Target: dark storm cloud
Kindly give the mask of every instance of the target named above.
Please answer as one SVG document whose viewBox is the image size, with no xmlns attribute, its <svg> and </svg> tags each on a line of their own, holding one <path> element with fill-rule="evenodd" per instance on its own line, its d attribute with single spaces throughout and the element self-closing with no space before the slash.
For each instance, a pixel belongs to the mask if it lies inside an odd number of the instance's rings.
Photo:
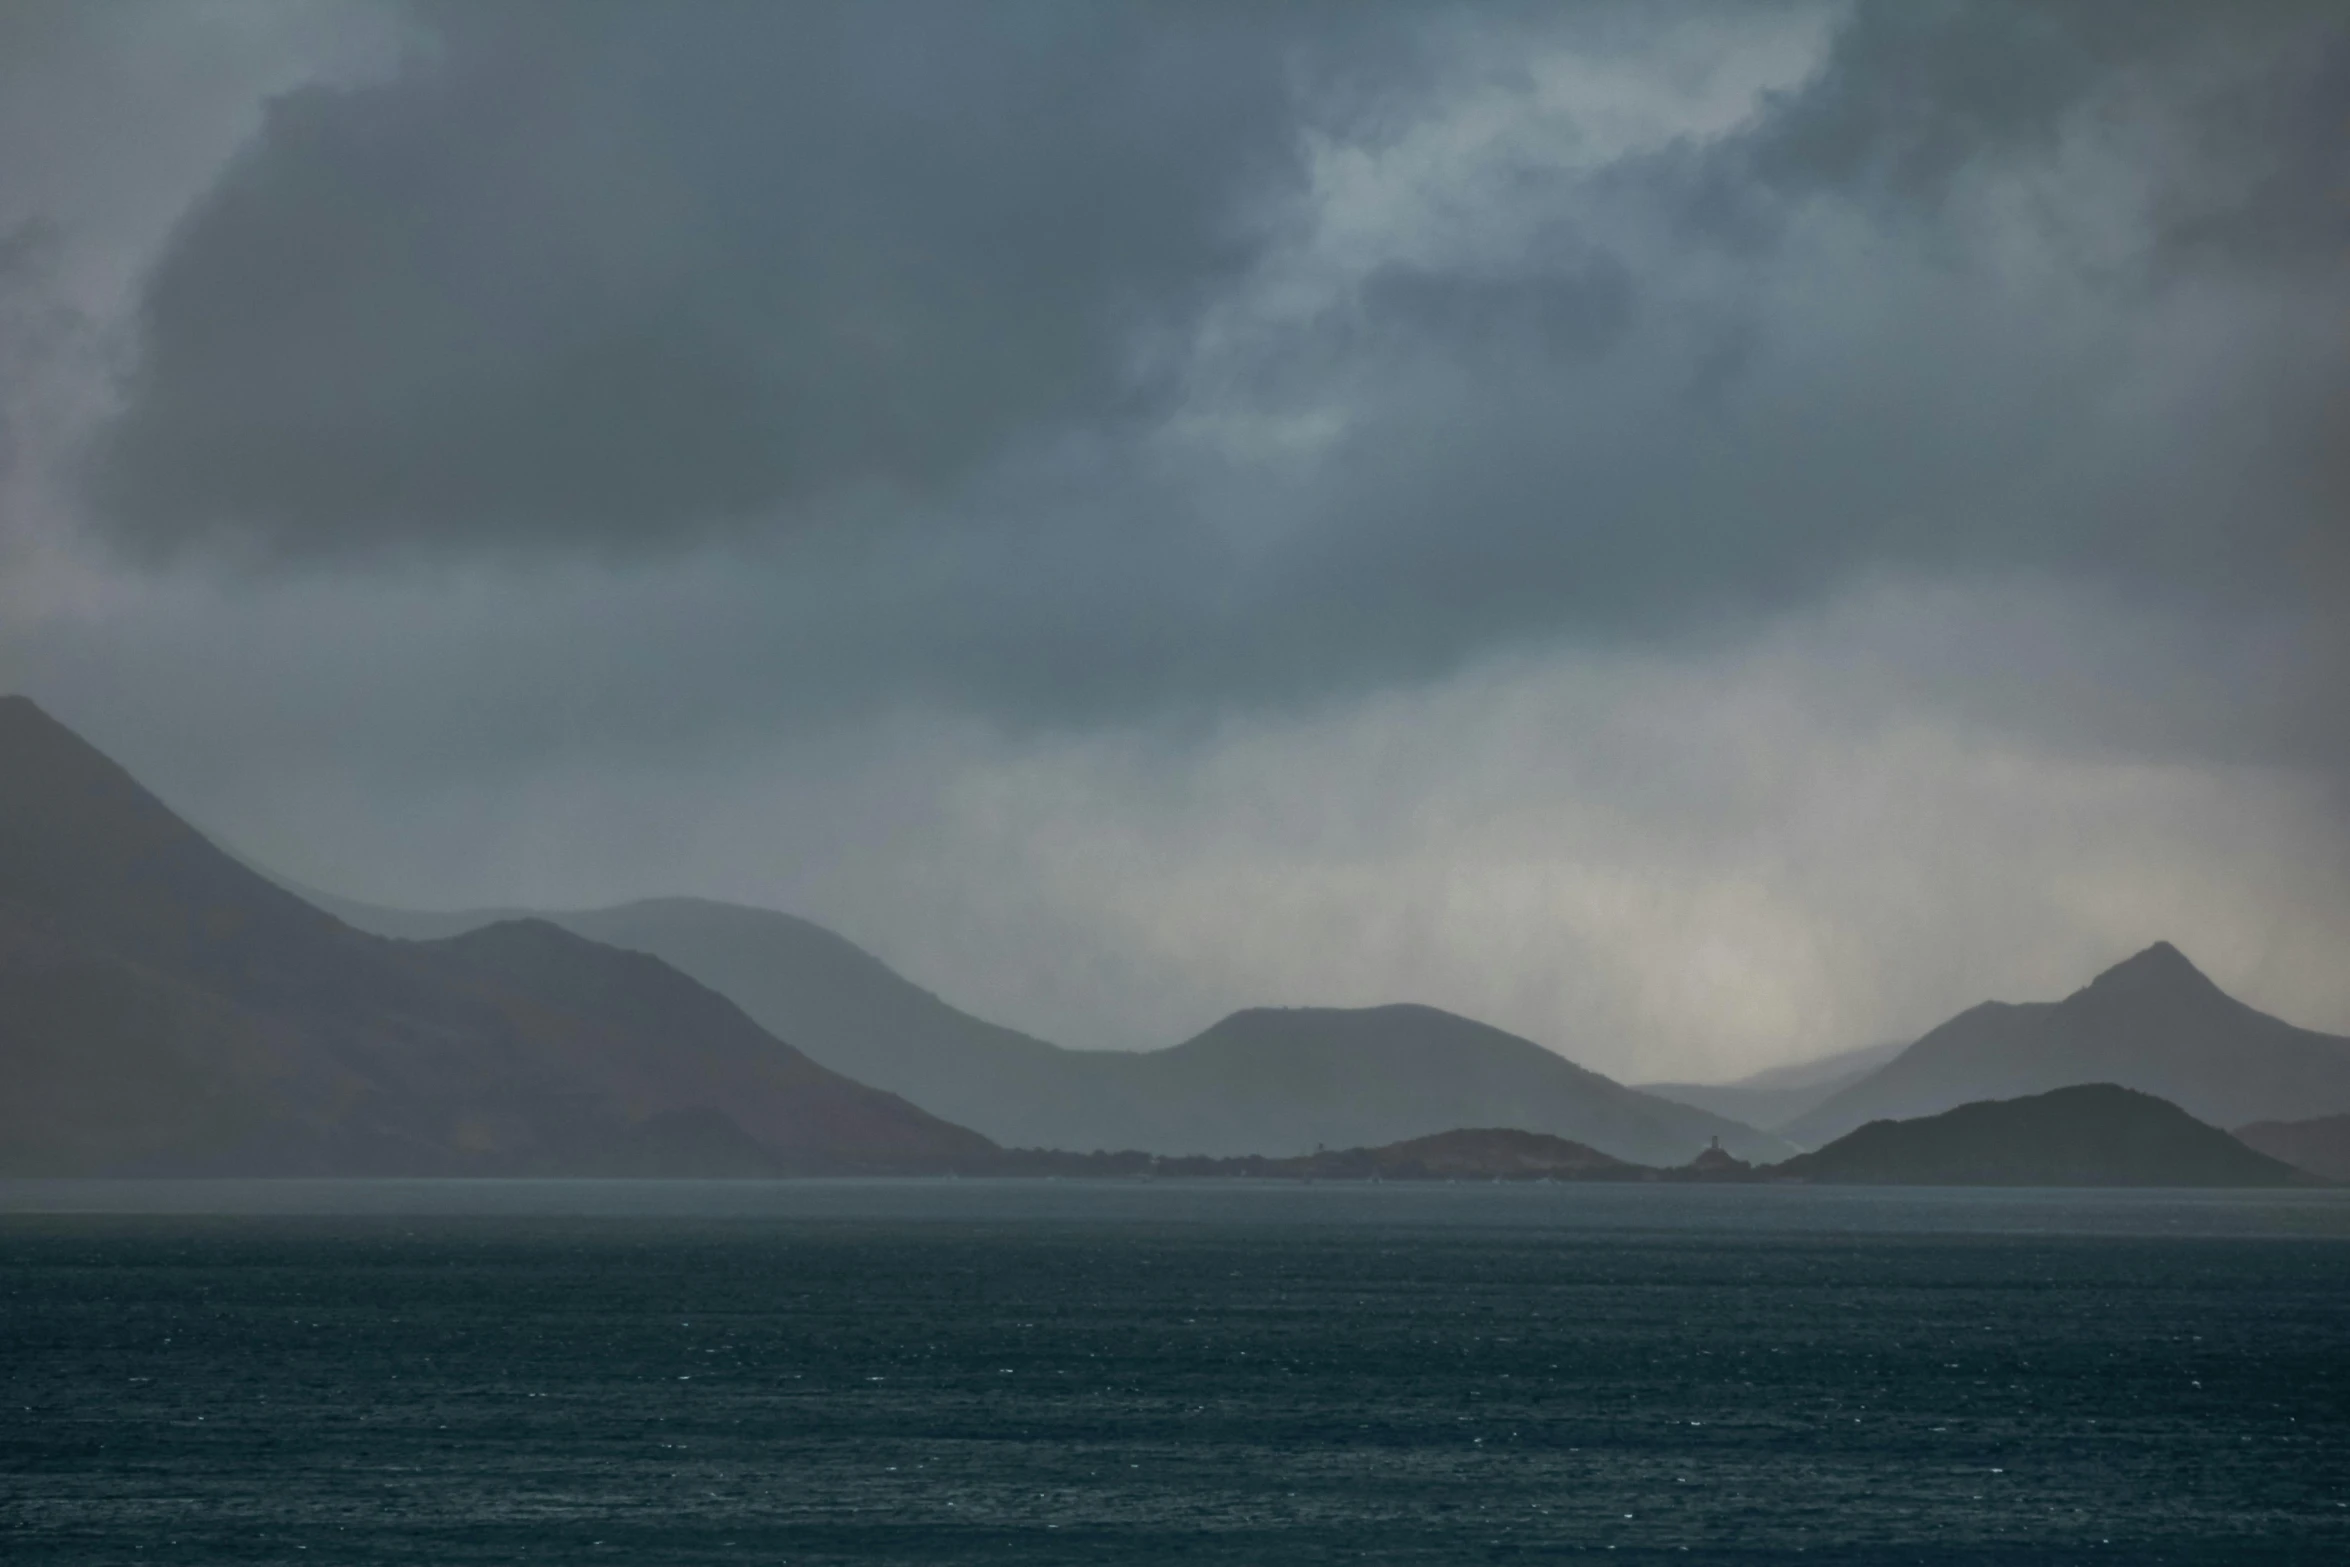
<svg viewBox="0 0 2350 1567">
<path fill-rule="evenodd" d="M 2189 126 L 2195 143 L 2185 150 L 2203 176 L 2174 188 L 2161 217 L 2165 252 L 2182 260 L 2339 268 L 2350 245 L 2350 83 L 2350 27 L 2305 30 L 2303 45 L 2279 60 L 2275 76 L 2238 81 L 2200 106 Z"/>
<path fill-rule="evenodd" d="M 1987 158 L 2048 149 L 2085 98 L 2119 72 L 2175 50 L 2188 35 L 2214 36 L 2228 23 L 2218 7 L 2137 0 L 1912 0 L 1859 6 L 1836 38 L 1823 68 L 1802 92 L 1787 99 L 1750 148 L 1751 171 L 1774 185 L 1820 185 L 1918 200 L 1939 195 L 1962 170 Z"/>
<path fill-rule="evenodd" d="M 2326 0 L 2283 0 L 2247 7 L 2174 0 L 1918 0 L 1856 8 L 1816 78 L 1784 102 L 1728 165 L 1714 169 L 1720 192 L 1829 190 L 1930 208 L 1967 172 L 2048 158 L 2085 112 L 2128 113 L 2127 93 L 2171 101 L 2166 143 L 2146 149 L 2156 190 L 2153 235 L 2161 259 L 2339 265 L 2350 237 L 2350 28 Z"/>
<path fill-rule="evenodd" d="M 2349 371 L 2338 330 L 2350 293 L 2350 29 L 2336 7 L 1922 2 L 1855 6 L 1816 72 L 1730 135 L 1621 159 L 1576 190 L 1588 222 L 1661 225 L 1683 253 L 1616 263 L 1599 275 L 1625 278 L 1585 366 L 1485 354 L 1493 311 L 1455 310 L 1450 347 L 1479 371 L 1467 387 L 1422 363 L 1388 362 L 1270 590 L 1299 646 L 1354 645 L 1395 664 L 1443 660 L 1531 630 L 1679 627 L 1787 606 L 1859 571 L 2056 572 L 2147 593 L 2324 611 L 2350 598 Z M 2133 250 L 2103 254 L 2068 227 L 2112 194 L 2099 183 L 2145 186 Z M 1706 249 L 1749 269 L 1746 294 L 1671 294 L 1673 264 Z M 1975 230 L 2042 221 L 2037 277 Z M 2190 383 L 2167 403 L 2136 402 L 2159 372 Z M 2114 306 L 2101 339 L 2070 317 L 2080 307 Z M 1557 285 L 1589 266 L 1590 245 L 1569 243 Z M 2197 361 L 2196 322 L 2230 322 Z M 2083 147 L 2104 166 L 2065 166 Z"/>
<path fill-rule="evenodd" d="M 53 430 L 71 418 L 59 405 L 70 399 L 57 388 L 56 368 L 88 357 L 96 335 L 89 317 L 57 289 L 61 247 L 56 227 L 40 219 L 25 219 L 0 230 L 0 558 L 23 527 L 14 487 L 37 464 L 31 460 Z"/>
<path fill-rule="evenodd" d="M 292 555 L 364 552 L 385 544 L 666 548 L 725 523 L 865 481 L 931 489 L 1027 437 L 1132 414 L 1154 395 L 1150 350 L 1256 253 L 1272 197 L 1296 176 L 1282 28 L 1205 10 L 1065 5 L 454 6 L 433 8 L 434 44 L 389 84 L 298 92 L 272 105 L 262 133 L 183 223 L 148 283 L 127 407 L 98 454 L 94 491 L 121 536 L 156 547 L 215 537 Z"/>
<path fill-rule="evenodd" d="M 2343 99 L 2350 31 L 2328 7 L 1901 0 L 1844 14 L 1816 71 L 1730 130 L 1581 166 L 1524 170 L 1423 252 L 1371 257 L 1304 320 L 1258 310 L 1251 289 L 1315 221 L 1303 135 L 1341 103 L 1340 137 L 1379 155 L 1453 95 L 1527 86 L 1508 70 L 1461 73 L 1447 47 L 1483 31 L 1541 52 L 1573 34 L 1548 11 L 1431 12 L 1363 38 L 1354 11 L 1118 7 L 453 8 L 433 12 L 439 45 L 384 85 L 294 95 L 189 216 L 152 273 L 125 408 L 93 455 L 93 486 L 113 535 L 162 552 L 202 543 L 292 560 L 671 553 L 725 535 L 779 583 L 688 627 L 647 695 L 665 733 L 684 709 L 904 692 L 1046 723 L 1360 690 L 1559 633 L 1689 635 L 1811 602 L 1859 574 L 2044 572 L 2294 616 L 2342 602 L 2346 367 L 2328 326 L 2350 303 L 2338 263 Z M 1312 454 L 1258 463 L 1163 441 L 1170 411 L 1255 430 L 1327 423 Z M 793 524 L 861 486 L 861 512 L 896 525 L 809 537 Z M 2145 187 L 2125 220 L 2096 217 L 2113 184 Z M 2018 266 L 1985 233 L 2039 223 Z M 1211 317 L 1224 345 L 1207 369 L 1190 357 Z M 1595 7 L 1615 48 L 1634 9 Z"/>
<path fill-rule="evenodd" d="M 10 388 L 21 383 L 23 362 L 39 354 L 44 333 L 38 291 L 43 268 L 44 235 L 29 223 L 0 233 L 0 374 Z M 0 389 L 0 483 L 6 480 L 16 465 L 20 436 L 16 426 L 19 415 L 6 391 Z"/>
</svg>

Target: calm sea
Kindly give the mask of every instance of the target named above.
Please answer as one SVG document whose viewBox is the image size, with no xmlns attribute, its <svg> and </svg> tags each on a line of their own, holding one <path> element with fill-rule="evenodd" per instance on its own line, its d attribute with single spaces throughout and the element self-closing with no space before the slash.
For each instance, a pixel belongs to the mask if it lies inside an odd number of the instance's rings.
<svg viewBox="0 0 2350 1567">
<path fill-rule="evenodd" d="M 2350 1562 L 2350 1194 L 1984 1193 L 1728 1188 L 996 1183 L 0 1183 L 0 1562 L 575 1563 Z"/>
</svg>

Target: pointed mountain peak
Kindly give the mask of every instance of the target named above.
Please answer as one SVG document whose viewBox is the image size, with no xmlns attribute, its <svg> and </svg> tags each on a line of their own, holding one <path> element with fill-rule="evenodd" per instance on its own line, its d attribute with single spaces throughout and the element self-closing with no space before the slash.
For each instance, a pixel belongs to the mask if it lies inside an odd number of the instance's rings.
<svg viewBox="0 0 2350 1567">
<path fill-rule="evenodd" d="M 2087 992 L 2111 996 L 2217 994 L 2219 989 L 2178 949 L 2167 941 L 2159 941 L 2095 977 Z"/>
<path fill-rule="evenodd" d="M 0 695 L 0 901 L 86 924 L 86 933 L 143 962 L 168 952 L 176 963 L 197 945 L 235 945 L 227 937 L 189 936 L 232 909 L 246 925 L 258 917 L 313 925 L 325 917 L 223 853 L 113 760 L 26 697 Z"/>
</svg>

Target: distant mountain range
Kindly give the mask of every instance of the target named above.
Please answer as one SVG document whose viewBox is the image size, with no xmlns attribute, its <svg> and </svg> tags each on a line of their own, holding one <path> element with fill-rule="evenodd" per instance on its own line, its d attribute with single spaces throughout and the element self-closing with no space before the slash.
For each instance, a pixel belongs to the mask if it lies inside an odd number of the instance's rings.
<svg viewBox="0 0 2350 1567">
<path fill-rule="evenodd" d="M 362 932 L 296 898 L 221 852 L 107 759 L 22 697 L 0 698 L 0 1169 L 11 1173 L 750 1174 L 845 1171 L 942 1171 L 985 1162 L 996 1152 L 985 1138 L 826 1069 L 763 1031 L 730 1002 L 650 957 L 599 945 L 542 921 L 502 922 L 441 942 L 402 942 Z"/>
<path fill-rule="evenodd" d="M 1069 1102 L 1084 1087 L 1070 1083 L 1072 1052 L 960 1011 L 844 938 L 812 922 L 783 913 L 687 898 L 661 898 L 592 910 L 532 914 L 588 939 L 654 956 L 732 1000 L 764 1028 L 839 1072 L 889 1090 L 1011 1146 L 1076 1146 L 1064 1135 L 1077 1119 Z M 312 901 L 358 928 L 414 939 L 443 938 L 532 912 L 514 909 L 430 913 L 385 909 L 299 888 Z"/>
<path fill-rule="evenodd" d="M 649 953 L 727 996 L 763 1026 L 839 1072 L 889 1090 L 1010 1147 L 1272 1157 L 1384 1144 L 1465 1127 L 1508 1126 L 1582 1142 L 1629 1161 L 1678 1165 L 1715 1137 L 1744 1158 L 1775 1159 L 1792 1145 L 1730 1118 L 1622 1086 L 1528 1040 L 1432 1007 L 1254 1009 L 1234 1014 L 1187 1042 L 1151 1053 L 1067 1050 L 962 1012 L 831 931 L 788 914 L 692 899 L 655 899 L 602 909 L 537 916 L 594 940 Z M 310 894 L 352 924 L 390 934 L 443 936 L 517 914 L 515 910 L 419 915 Z"/>
<path fill-rule="evenodd" d="M 2204 1187 L 2318 1185 L 2310 1175 L 2245 1145 L 2161 1098 L 2110 1084 L 2084 1084 L 2006 1101 L 1972 1103 L 1917 1119 L 1872 1122 L 1811 1153 L 1792 1158 L 1765 1174 L 1773 1178 L 1861 1184 Z"/>
<path fill-rule="evenodd" d="M 963 1014 L 829 931 L 782 914 L 679 899 L 535 919 L 521 910 L 421 916 L 296 895 L 223 853 L 113 764 L 23 698 L 0 699 L 0 1168 L 11 1170 L 662 1173 L 974 1168 L 992 1153 L 987 1132 L 1013 1144 L 1197 1154 L 1302 1154 L 1498 1124 L 1573 1139 L 1623 1159 L 1678 1164 L 1710 1139 L 1763 1158 L 1786 1146 L 1741 1124 L 1628 1089 L 1518 1037 L 1427 1007 L 1243 1011 L 1173 1049 L 1139 1054 L 1066 1050 Z"/>
<path fill-rule="evenodd" d="M 2350 1041 L 2297 1028 L 2230 999 L 2167 942 L 2147 948 L 2060 1003 L 1982 1004 L 1909 1044 L 1884 1044 L 1771 1070 L 1722 1086 L 1662 1082 L 1629 1089 L 1504 1032 L 1428 1007 L 1239 1012 L 1182 1046 L 1138 1054 L 1068 1050 L 964 1014 L 830 931 L 784 914 L 673 898 L 545 917 L 599 940 L 653 953 L 733 999 L 762 1024 L 837 1070 L 887 1088 L 1010 1146 L 1276 1156 L 1389 1143 L 1465 1126 L 1512 1126 L 1578 1141 L 1642 1164 L 1677 1166 L 1717 1134 L 1731 1153 L 1760 1164 L 1823 1145 L 1871 1120 L 1916 1118 L 1976 1101 L 2018 1098 L 2081 1082 L 2113 1082 L 2165 1098 L 2216 1126 L 2350 1108 Z M 320 899 L 357 925 L 422 933 L 462 929 L 515 911 L 423 916 Z"/>
<path fill-rule="evenodd" d="M 1361 1009 L 1253 1009 L 1233 1014 L 1189 1041 L 1166 1050 L 1132 1055 L 1093 1053 L 1084 1061 L 1108 1093 L 1095 1101 L 1106 1121 L 1100 1146 L 1152 1146 L 1211 1153 L 1304 1153 L 1319 1145 L 1334 1148 L 1379 1145 L 1464 1127 L 1509 1127 L 1568 1139 L 1638 1163 L 1679 1165 L 1714 1138 L 1746 1156 L 1772 1157 L 1787 1145 L 1750 1127 L 1624 1087 L 1517 1036 L 1432 1007 L 1393 1005 Z"/>
<path fill-rule="evenodd" d="M 2169 944 L 2152 946 L 2062 1002 L 1977 1006 L 1899 1051 L 1880 1046 L 1720 1085 L 1624 1086 L 1518 1036 L 1430 1007 L 1247 1009 L 1173 1048 L 1139 1053 L 1069 1050 L 965 1014 L 832 932 L 790 915 L 680 898 L 536 917 L 520 909 L 421 915 L 292 893 L 220 851 L 112 763 L 21 697 L 0 698 L 0 1172 L 764 1173 L 1004 1168 L 994 1146 L 1279 1159 L 1389 1147 L 1475 1127 L 1555 1138 L 1631 1164 L 1677 1168 L 1717 1137 L 1726 1153 L 1763 1165 L 1865 1126 L 2092 1082 L 2140 1090 L 2221 1126 L 2350 1111 L 2350 1041 L 2293 1027 L 2227 997 Z M 1762 1117 L 1801 1103 L 1780 1138 L 1720 1112 L 1742 1107 Z M 2305 1165 L 2330 1132 L 2292 1132 Z"/>
<path fill-rule="evenodd" d="M 2158 943 L 2098 976 L 2091 984 L 2058 1003 L 1980 1004 L 1933 1030 L 1881 1067 L 1842 1088 L 1778 1130 L 1799 1144 L 1816 1148 L 1871 1120 L 1921 1117 L 1973 1101 L 2018 1098 L 2073 1084 L 2110 1082 L 2160 1097 L 2219 1127 L 2350 1109 L 2350 1040 L 2293 1027 L 2227 996 L 2170 943 Z"/>
<path fill-rule="evenodd" d="M 1776 1128 L 1798 1118 L 1900 1054 L 1908 1043 L 1891 1042 L 1857 1048 L 1803 1062 L 1769 1068 L 1723 1085 L 1663 1081 L 1633 1085 L 1640 1090 L 1759 1127 Z"/>
</svg>

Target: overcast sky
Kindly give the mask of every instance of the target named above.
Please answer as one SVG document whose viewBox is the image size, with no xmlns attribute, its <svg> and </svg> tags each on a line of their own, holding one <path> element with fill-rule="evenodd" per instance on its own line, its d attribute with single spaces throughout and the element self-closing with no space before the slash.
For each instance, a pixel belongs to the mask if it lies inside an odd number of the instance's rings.
<svg viewBox="0 0 2350 1567">
<path fill-rule="evenodd" d="M 1974 1000 L 2052 997 L 2160 937 L 2257 1005 L 2350 1033 L 2350 26 L 2340 6 L 2143 0 L 1543 5 L 173 3 L 0 0 L 0 687 L 26 690 L 240 852 L 314 886 L 406 907 L 593 903 L 688 892 L 788 909 L 834 926 L 964 1007 L 1074 1046 L 1164 1045 L 1245 1004 L 1427 1001 L 1502 1024 L 1618 1077 L 1718 1076 L 1919 1031 Z"/>
</svg>

